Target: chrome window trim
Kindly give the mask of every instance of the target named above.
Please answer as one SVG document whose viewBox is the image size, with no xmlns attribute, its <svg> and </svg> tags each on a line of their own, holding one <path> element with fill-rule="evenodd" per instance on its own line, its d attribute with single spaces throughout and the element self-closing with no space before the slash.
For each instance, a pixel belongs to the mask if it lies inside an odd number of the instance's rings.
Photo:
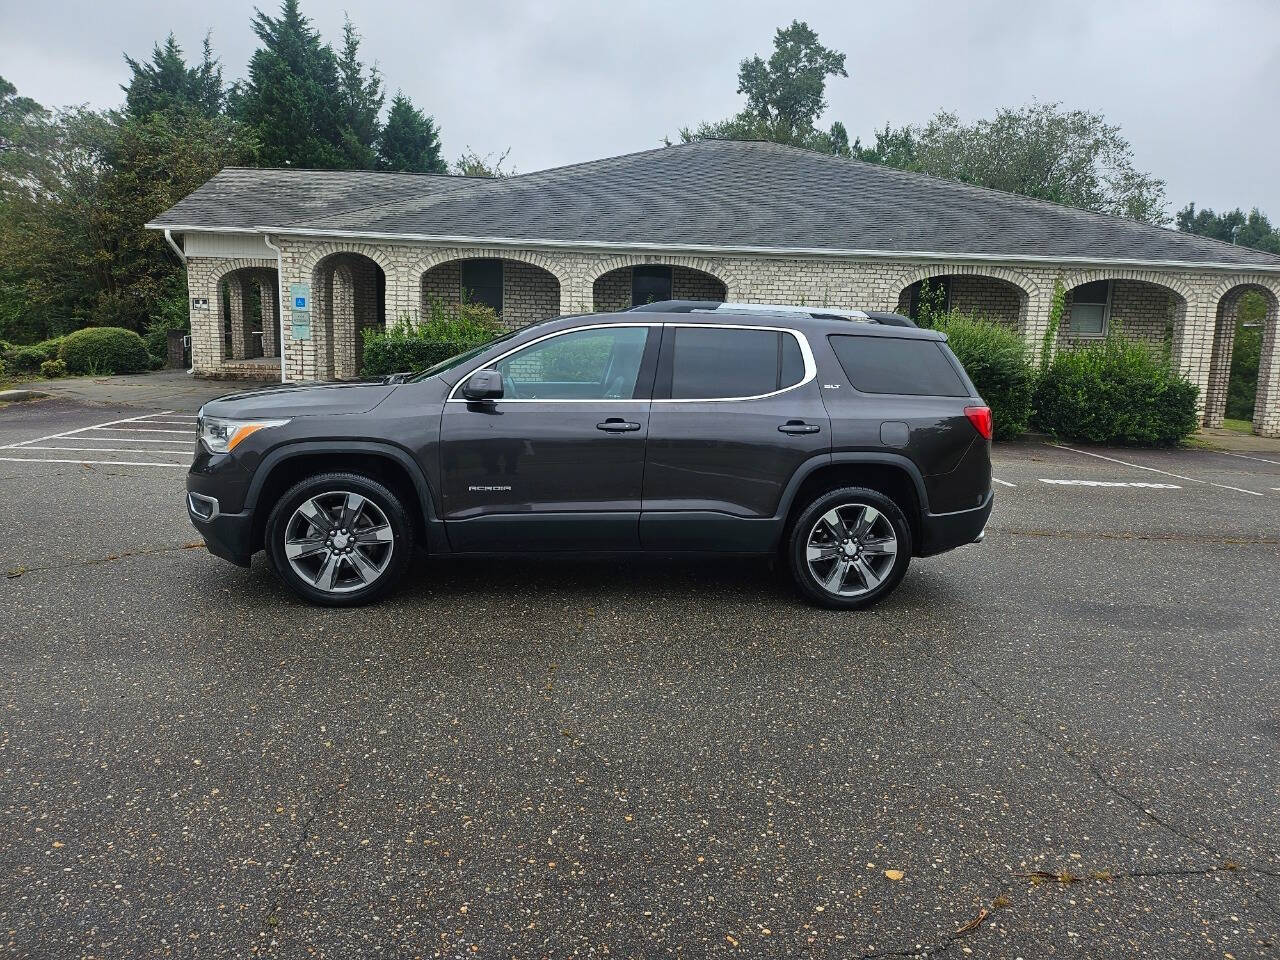
<svg viewBox="0 0 1280 960">
<path fill-rule="evenodd" d="M 478 371 L 492 368 L 508 357 L 544 341 L 567 334 L 590 330 L 618 328 L 660 328 L 673 327 L 756 330 L 790 334 L 796 339 L 801 352 L 804 369 L 803 379 L 797 383 L 767 393 L 749 396 L 704 398 L 595 399 L 585 398 L 546 399 L 504 398 L 493 402 L 507 404 L 537 403 L 542 404 L 651 404 L 714 403 L 756 400 L 777 396 L 805 386 L 816 378 L 816 362 L 806 335 L 790 327 L 723 323 L 646 322 L 640 321 L 591 324 L 554 331 L 515 347 L 484 364 L 471 369 L 457 381 L 446 399 L 447 403 L 473 403 L 456 395 L 468 378 Z"/>
</svg>

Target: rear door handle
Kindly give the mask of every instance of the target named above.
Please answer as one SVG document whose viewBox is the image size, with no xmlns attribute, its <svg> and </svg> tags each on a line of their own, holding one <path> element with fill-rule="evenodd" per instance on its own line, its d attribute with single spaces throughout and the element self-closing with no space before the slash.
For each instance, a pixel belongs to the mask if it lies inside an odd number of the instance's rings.
<svg viewBox="0 0 1280 960">
<path fill-rule="evenodd" d="M 625 421 L 619 418 L 609 418 L 605 421 L 597 424 L 597 429 L 607 432 L 613 432 L 617 433 L 637 431 L 641 429 L 641 424 L 637 422 Z"/>
<path fill-rule="evenodd" d="M 792 420 L 778 426 L 778 431 L 789 434 L 810 434 L 820 432 L 820 425 L 808 424 L 798 420 Z"/>
</svg>

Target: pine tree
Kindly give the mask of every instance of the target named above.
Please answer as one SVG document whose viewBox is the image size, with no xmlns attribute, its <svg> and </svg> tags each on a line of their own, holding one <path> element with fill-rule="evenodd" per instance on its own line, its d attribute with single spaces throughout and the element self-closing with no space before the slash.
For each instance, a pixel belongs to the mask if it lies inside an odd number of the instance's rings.
<svg viewBox="0 0 1280 960">
<path fill-rule="evenodd" d="M 168 109 L 192 109 L 209 118 L 221 114 L 225 100 L 221 66 L 213 55 L 210 37 L 205 35 L 201 64 L 188 68 L 182 49 L 171 32 L 163 45 L 154 44 L 150 62 L 139 62 L 125 54 L 125 60 L 131 71 L 131 81 L 122 87 L 126 95 L 126 113 L 136 119 L 148 119 L 152 114 Z"/>
<path fill-rule="evenodd" d="M 433 119 L 415 107 L 409 98 L 398 91 L 392 101 L 386 125 L 382 133 L 378 151 L 378 169 L 424 173 L 446 173 L 448 168 L 441 157 L 441 144 Z"/>
<path fill-rule="evenodd" d="M 376 65 L 369 69 L 367 79 L 364 66 L 359 59 L 360 36 L 348 18 L 344 24 L 344 40 L 342 54 L 338 62 L 343 133 L 342 148 L 345 166 L 357 169 L 373 169 L 376 159 L 376 145 L 380 134 L 379 117 L 385 98 L 380 75 Z"/>
<path fill-rule="evenodd" d="M 283 0 L 280 16 L 274 18 L 257 10 L 252 27 L 262 44 L 250 59 L 248 80 L 234 95 L 235 111 L 239 118 L 253 128 L 261 144 L 260 160 L 266 165 L 323 168 L 344 167 L 346 141 L 338 62 L 330 46 L 324 44 L 308 18 L 301 15 L 298 0 Z"/>
</svg>

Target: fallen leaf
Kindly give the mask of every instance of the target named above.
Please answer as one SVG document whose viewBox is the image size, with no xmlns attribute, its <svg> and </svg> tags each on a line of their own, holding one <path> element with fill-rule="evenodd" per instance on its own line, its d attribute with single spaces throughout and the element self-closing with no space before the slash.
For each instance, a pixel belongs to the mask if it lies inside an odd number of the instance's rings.
<svg viewBox="0 0 1280 960">
<path fill-rule="evenodd" d="M 733 935 L 725 934 L 725 939 L 732 947 L 736 947 L 739 945 L 739 941 L 732 936 Z"/>
<path fill-rule="evenodd" d="M 23 566 L 17 566 L 19 567 L 10 568 L 7 572 L 6 576 L 9 578 L 16 578 L 21 576 L 28 570 Z"/>
<path fill-rule="evenodd" d="M 904 871 L 895 869 L 885 869 L 884 872 L 885 877 L 892 881 L 901 881 L 905 875 Z"/>
<path fill-rule="evenodd" d="M 957 935 L 963 934 L 978 928 L 989 914 L 989 910 L 985 908 L 981 908 L 976 916 L 956 930 Z"/>
</svg>

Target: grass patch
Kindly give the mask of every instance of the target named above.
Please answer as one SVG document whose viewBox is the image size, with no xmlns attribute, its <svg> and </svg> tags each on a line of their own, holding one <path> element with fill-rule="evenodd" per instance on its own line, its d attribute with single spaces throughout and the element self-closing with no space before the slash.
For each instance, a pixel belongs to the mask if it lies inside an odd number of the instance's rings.
<svg viewBox="0 0 1280 960">
<path fill-rule="evenodd" d="M 1252 434 L 1253 430 L 1253 425 L 1252 421 L 1240 419 L 1225 418 L 1223 424 L 1224 428 L 1235 432 Z"/>
</svg>

